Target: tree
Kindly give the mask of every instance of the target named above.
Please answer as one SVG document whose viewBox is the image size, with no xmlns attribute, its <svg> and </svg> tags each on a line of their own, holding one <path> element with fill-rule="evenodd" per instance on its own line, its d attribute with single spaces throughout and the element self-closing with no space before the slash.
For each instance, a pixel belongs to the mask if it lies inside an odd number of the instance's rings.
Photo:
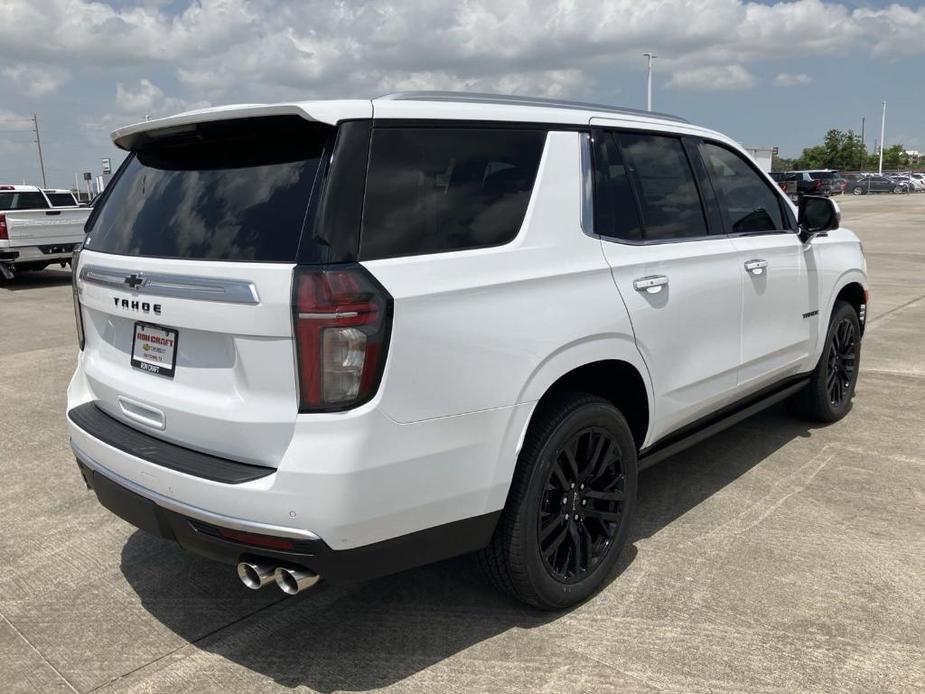
<svg viewBox="0 0 925 694">
<path fill-rule="evenodd" d="M 772 154 L 772 172 L 781 172 L 793 170 L 795 160 L 792 159 L 782 158 L 775 154 Z"/>
<path fill-rule="evenodd" d="M 851 129 L 846 132 L 831 128 L 826 134 L 822 144 L 804 149 L 801 155 L 795 162 L 795 167 L 806 169 L 826 168 L 844 170 L 854 170 L 863 164 L 866 152 L 864 145 Z"/>
</svg>

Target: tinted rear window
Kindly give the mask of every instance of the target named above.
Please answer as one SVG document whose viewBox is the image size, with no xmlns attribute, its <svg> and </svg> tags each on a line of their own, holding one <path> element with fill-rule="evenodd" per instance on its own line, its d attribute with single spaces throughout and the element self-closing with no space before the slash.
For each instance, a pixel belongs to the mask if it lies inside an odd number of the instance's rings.
<svg viewBox="0 0 925 694">
<path fill-rule="evenodd" d="M 360 255 L 366 259 L 439 252 L 498 245 L 511 241 L 521 226 L 530 198 L 546 136 L 545 131 L 500 129 L 411 128 L 380 128 L 373 131 L 363 213 Z"/>
<path fill-rule="evenodd" d="M 0 211 L 5 210 L 19 210 L 42 209 L 48 208 L 48 204 L 42 193 L 25 191 L 21 192 L 4 192 L 0 193 Z"/>
<path fill-rule="evenodd" d="M 128 159 L 95 217 L 85 246 L 93 250 L 118 254 L 191 259 L 290 262 L 295 260 L 321 155 L 334 128 L 296 118 L 268 118 L 203 124 L 162 142 L 149 140 Z"/>
<path fill-rule="evenodd" d="M 70 193 L 45 193 L 53 207 L 61 207 L 76 206 L 77 204 Z"/>
</svg>

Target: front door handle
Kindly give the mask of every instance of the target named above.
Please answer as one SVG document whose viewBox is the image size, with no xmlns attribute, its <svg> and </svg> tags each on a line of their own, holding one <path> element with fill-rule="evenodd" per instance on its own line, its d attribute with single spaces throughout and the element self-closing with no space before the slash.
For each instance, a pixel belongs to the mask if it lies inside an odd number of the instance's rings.
<svg viewBox="0 0 925 694">
<path fill-rule="evenodd" d="M 662 291 L 662 288 L 668 285 L 669 280 L 667 276 L 663 275 L 651 275 L 634 280 L 633 284 L 635 291 L 646 292 L 652 294 Z"/>
<path fill-rule="evenodd" d="M 754 275 L 762 275 L 765 271 L 768 265 L 768 261 L 761 259 L 754 259 L 745 262 L 744 266 L 747 271 Z"/>
</svg>

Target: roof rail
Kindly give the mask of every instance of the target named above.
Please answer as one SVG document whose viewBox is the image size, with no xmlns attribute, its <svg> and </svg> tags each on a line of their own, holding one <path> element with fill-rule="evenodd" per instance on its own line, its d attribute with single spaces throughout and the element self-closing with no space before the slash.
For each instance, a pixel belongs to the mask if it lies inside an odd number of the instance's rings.
<svg viewBox="0 0 925 694">
<path fill-rule="evenodd" d="M 686 119 L 674 115 L 616 106 L 585 102 L 514 95 L 467 92 L 443 91 L 403 91 L 388 94 L 378 97 L 374 100 L 467 102 L 471 103 L 542 107 L 579 110 L 589 110 L 624 115 L 629 115 L 655 118 L 685 123 L 690 123 Z"/>
</svg>

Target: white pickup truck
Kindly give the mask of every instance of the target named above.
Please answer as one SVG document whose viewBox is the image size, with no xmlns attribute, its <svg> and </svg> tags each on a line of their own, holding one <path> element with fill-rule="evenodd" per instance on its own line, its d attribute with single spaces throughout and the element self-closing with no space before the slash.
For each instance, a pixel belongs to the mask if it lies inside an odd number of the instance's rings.
<svg viewBox="0 0 925 694">
<path fill-rule="evenodd" d="M 0 185 L 0 274 L 8 280 L 13 278 L 17 272 L 42 269 L 55 261 L 63 266 L 70 261 L 72 252 L 82 244 L 84 237 L 84 225 L 92 209 L 80 207 L 69 190 L 42 189 L 35 186 L 13 185 Z"/>
</svg>

